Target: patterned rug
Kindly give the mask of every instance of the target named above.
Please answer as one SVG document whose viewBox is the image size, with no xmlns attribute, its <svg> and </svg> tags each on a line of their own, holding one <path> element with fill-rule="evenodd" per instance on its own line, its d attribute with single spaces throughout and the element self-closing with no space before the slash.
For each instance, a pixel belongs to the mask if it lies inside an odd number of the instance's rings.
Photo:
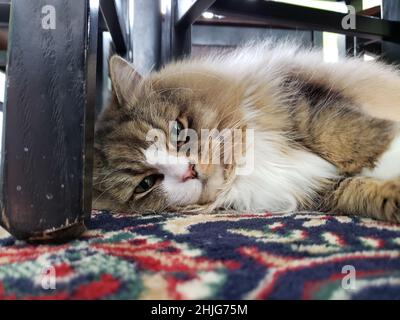
<svg viewBox="0 0 400 320">
<path fill-rule="evenodd" d="M 284 215 L 260 214 L 242 214 L 184 215 L 174 214 L 151 216 L 135 216 L 113 215 L 107 212 L 94 212 L 88 231 L 78 240 L 62 245 L 31 245 L 15 240 L 0 228 L 0 299 L 400 299 L 400 226 L 355 217 L 331 216 L 315 213 L 299 213 Z"/>
</svg>

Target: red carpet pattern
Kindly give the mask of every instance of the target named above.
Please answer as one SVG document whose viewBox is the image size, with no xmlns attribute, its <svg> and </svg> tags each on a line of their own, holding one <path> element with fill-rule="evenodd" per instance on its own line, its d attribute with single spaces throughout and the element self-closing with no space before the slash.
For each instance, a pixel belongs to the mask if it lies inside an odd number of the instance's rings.
<svg viewBox="0 0 400 320">
<path fill-rule="evenodd" d="M 87 232 L 79 239 L 63 245 L 31 245 L 15 240 L 0 228 L 0 299 L 400 299 L 400 226 L 356 217 L 333 216 L 309 212 L 300 212 L 286 215 L 222 213 L 210 215 L 184 215 L 176 214 L 154 215 L 113 215 L 108 212 L 94 212 Z"/>
</svg>

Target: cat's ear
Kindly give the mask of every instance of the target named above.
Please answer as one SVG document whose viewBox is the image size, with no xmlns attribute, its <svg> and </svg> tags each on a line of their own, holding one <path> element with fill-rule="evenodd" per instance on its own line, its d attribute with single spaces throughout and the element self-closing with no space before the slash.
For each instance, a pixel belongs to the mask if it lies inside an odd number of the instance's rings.
<svg viewBox="0 0 400 320">
<path fill-rule="evenodd" d="M 117 97 L 118 101 L 121 106 L 128 104 L 135 99 L 134 94 L 134 90 L 137 85 L 142 81 L 142 77 L 129 62 L 119 56 L 115 55 L 110 58 L 109 64 L 109 69 L 112 83 L 114 91 Z"/>
</svg>

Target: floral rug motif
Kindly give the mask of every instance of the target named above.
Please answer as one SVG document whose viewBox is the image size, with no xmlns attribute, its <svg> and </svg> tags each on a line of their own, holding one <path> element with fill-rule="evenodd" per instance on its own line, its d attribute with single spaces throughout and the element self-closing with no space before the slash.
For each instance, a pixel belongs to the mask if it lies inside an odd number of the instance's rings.
<svg viewBox="0 0 400 320">
<path fill-rule="evenodd" d="M 77 240 L 61 245 L 31 245 L 16 240 L 0 228 L 0 299 L 400 299 L 400 225 L 385 223 L 363 218 L 342 216 L 332 216 L 314 212 L 299 212 L 285 215 L 259 214 L 218 213 L 210 215 L 192 215 L 172 214 L 131 216 L 94 211 L 87 231 Z"/>
</svg>

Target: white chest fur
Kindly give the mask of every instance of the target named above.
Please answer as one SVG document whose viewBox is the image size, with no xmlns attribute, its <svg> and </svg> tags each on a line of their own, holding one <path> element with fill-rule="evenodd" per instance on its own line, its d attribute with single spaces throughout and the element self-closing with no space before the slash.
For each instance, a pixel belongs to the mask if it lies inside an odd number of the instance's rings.
<svg viewBox="0 0 400 320">
<path fill-rule="evenodd" d="M 400 133 L 391 143 L 387 151 L 382 154 L 376 165 L 374 169 L 364 169 L 361 174 L 364 176 L 371 177 L 384 180 L 396 178 L 400 177 Z"/>
<path fill-rule="evenodd" d="M 274 212 L 286 212 L 297 209 L 302 198 L 313 197 L 322 180 L 335 178 L 337 175 L 337 171 L 334 165 L 314 154 L 303 150 L 292 150 L 284 152 L 278 137 L 274 137 L 267 133 L 256 132 L 254 142 L 254 169 L 247 175 L 237 176 L 232 186 L 225 199 L 225 206 L 230 206 L 237 210 L 266 210 Z"/>
</svg>

